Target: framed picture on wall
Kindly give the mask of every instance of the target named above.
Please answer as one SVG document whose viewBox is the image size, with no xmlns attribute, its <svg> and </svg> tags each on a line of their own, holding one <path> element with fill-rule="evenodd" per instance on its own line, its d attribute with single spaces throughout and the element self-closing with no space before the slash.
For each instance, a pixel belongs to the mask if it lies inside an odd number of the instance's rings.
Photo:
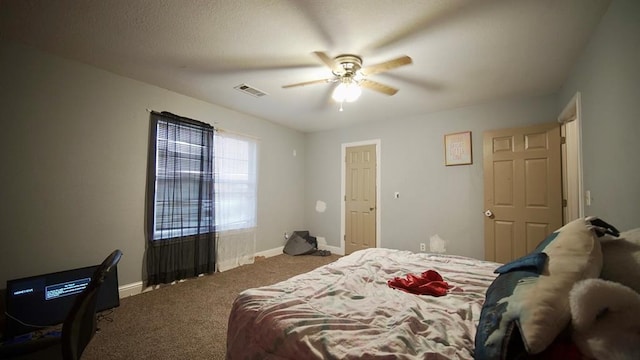
<svg viewBox="0 0 640 360">
<path fill-rule="evenodd" d="M 467 165 L 472 164 L 471 131 L 467 131 L 463 132 L 458 132 L 444 135 L 445 155 L 445 166 L 460 165 Z"/>
</svg>

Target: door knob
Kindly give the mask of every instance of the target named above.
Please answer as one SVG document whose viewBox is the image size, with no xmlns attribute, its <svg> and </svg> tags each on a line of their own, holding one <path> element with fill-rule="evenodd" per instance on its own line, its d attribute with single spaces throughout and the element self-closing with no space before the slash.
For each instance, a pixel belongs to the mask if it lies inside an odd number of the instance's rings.
<svg viewBox="0 0 640 360">
<path fill-rule="evenodd" d="M 485 216 L 488 217 L 492 217 L 493 215 L 492 211 L 490 210 L 486 210 L 484 213 Z"/>
</svg>

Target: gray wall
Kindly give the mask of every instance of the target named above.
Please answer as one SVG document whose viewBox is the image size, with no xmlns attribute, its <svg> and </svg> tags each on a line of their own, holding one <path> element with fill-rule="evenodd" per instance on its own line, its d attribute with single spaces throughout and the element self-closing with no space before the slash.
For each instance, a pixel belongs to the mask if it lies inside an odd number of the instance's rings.
<svg viewBox="0 0 640 360">
<path fill-rule="evenodd" d="M 125 253 L 119 266 L 120 285 L 141 281 L 145 243 L 144 234 L 144 213 L 149 116 L 145 109 L 163 110 L 209 122 L 219 122 L 218 127 L 260 137 L 258 222 L 257 251 L 281 247 L 284 231 L 304 226 L 303 207 L 297 202 L 288 202 L 283 199 L 301 199 L 304 195 L 304 183 L 300 180 L 304 175 L 304 134 L 274 124 L 78 63 L 41 53 L 18 45 L 0 42 L 0 104 L 2 123 L 0 134 L 0 227 L 2 231 L 0 246 L 0 288 L 7 279 L 96 264 L 117 247 Z M 296 148 L 298 157 L 291 155 Z"/>
<path fill-rule="evenodd" d="M 614 0 L 610 6 L 560 94 L 559 104 L 561 108 L 580 90 L 582 101 L 582 126 L 584 181 L 585 190 L 591 190 L 592 202 L 591 207 L 585 207 L 585 215 L 596 215 L 608 221 L 622 230 L 640 227 L 640 117 L 640 0 Z"/>
<path fill-rule="evenodd" d="M 587 215 L 597 215 L 623 230 L 640 226 L 640 162 L 637 158 L 640 153 L 640 18 L 640 0 L 614 0 L 562 89 L 558 94 L 540 98 L 492 103 L 406 119 L 392 119 L 376 124 L 307 135 L 307 156 L 305 210 L 307 226 L 314 234 L 326 237 L 329 245 L 340 246 L 341 144 L 372 139 L 381 139 L 381 242 L 382 246 L 417 251 L 419 242 L 429 243 L 429 237 L 435 234 L 448 241 L 447 253 L 484 258 L 482 212 L 483 201 L 482 174 L 482 130 L 522 126 L 533 123 L 553 121 L 578 90 L 582 95 L 584 185 L 593 195 L 592 205 L 585 209 Z M 474 165 L 469 166 L 443 167 L 443 134 L 464 130 L 473 130 Z M 314 207 L 317 199 L 327 202 L 327 212 L 317 213 Z M 402 193 L 399 199 L 392 199 L 395 191 Z"/>
<path fill-rule="evenodd" d="M 413 250 L 435 233 L 447 241 L 447 253 L 483 258 L 482 131 L 552 121 L 577 90 L 582 93 L 585 188 L 592 190 L 593 202 L 586 214 L 598 215 L 622 229 L 640 226 L 639 162 L 640 137 L 640 45 L 640 1 L 615 0 L 559 95 L 496 102 L 403 119 L 393 119 L 369 125 L 305 135 L 265 121 L 80 64 L 0 41 L 0 107 L 2 111 L 2 128 L 0 132 L 0 225 L 3 230 L 0 245 L 0 287 L 7 279 L 98 263 L 111 249 L 120 248 L 125 254 L 119 268 L 121 285 L 141 280 L 144 248 L 144 197 L 149 118 L 145 108 L 172 112 L 205 121 L 218 121 L 220 127 L 260 137 L 259 203 L 258 208 L 259 227 L 257 248 L 258 252 L 282 246 L 282 232 L 305 228 L 315 235 L 325 237 L 329 245 L 340 246 L 341 144 L 374 139 L 381 139 L 381 246 Z M 473 131 L 474 165 L 450 167 L 443 166 L 443 134 L 465 130 Z M 326 213 L 315 212 L 316 200 L 327 202 Z M 392 199 L 395 191 L 402 193 L 399 199 Z"/>
<path fill-rule="evenodd" d="M 305 204 L 305 217 L 308 229 L 315 235 L 325 237 L 329 245 L 340 247 L 341 201 L 341 144 L 380 138 L 381 144 L 381 189 L 381 199 L 377 209 L 381 212 L 381 246 L 415 251 L 419 251 L 419 243 L 429 244 L 429 238 L 436 234 L 447 242 L 447 253 L 484 258 L 483 213 L 482 132 L 486 130 L 525 126 L 530 124 L 555 121 L 558 114 L 555 96 L 490 103 L 404 119 L 393 119 L 373 124 L 332 131 L 307 134 L 307 156 Z M 468 166 L 444 166 L 444 134 L 468 130 L 472 131 L 473 164 Z M 327 211 L 320 213 L 315 211 L 315 204 L 318 199 L 327 203 Z M 393 192 L 400 192 L 399 199 L 394 199 Z"/>
</svg>

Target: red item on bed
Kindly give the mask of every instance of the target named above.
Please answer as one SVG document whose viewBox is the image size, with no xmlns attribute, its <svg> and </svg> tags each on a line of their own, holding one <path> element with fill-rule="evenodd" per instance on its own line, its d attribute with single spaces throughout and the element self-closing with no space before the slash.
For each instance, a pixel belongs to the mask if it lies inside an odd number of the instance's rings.
<svg viewBox="0 0 640 360">
<path fill-rule="evenodd" d="M 452 287 L 448 283 L 444 281 L 441 275 L 437 272 L 433 270 L 427 270 L 418 276 L 414 274 L 407 274 L 405 278 L 396 277 L 388 282 L 389 287 L 401 290 L 410 293 L 421 295 L 441 296 L 446 295 L 448 289 Z"/>
</svg>

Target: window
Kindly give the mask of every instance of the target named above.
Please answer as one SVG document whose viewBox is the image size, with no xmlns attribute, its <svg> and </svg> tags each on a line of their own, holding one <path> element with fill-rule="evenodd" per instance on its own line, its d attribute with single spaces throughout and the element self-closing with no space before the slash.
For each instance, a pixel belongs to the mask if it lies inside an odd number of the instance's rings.
<svg viewBox="0 0 640 360">
<path fill-rule="evenodd" d="M 212 156 L 212 141 L 213 129 L 193 126 L 186 123 L 180 123 L 164 120 L 157 120 L 155 204 L 153 227 L 153 240 L 168 239 L 210 232 L 212 227 L 213 209 L 213 187 Z"/>
<path fill-rule="evenodd" d="M 217 231 L 226 231 L 252 228 L 256 227 L 257 187 L 257 141 L 252 138 L 219 130 L 215 136 L 215 223 Z"/>
<path fill-rule="evenodd" d="M 205 273 L 214 273 L 216 266 L 216 236 L 214 223 L 215 215 L 215 196 L 214 189 L 215 179 L 213 170 L 214 160 L 214 128 L 205 123 L 164 112 L 160 113 L 152 112 L 151 119 L 147 184 L 147 228 L 146 232 L 148 243 L 146 250 L 147 285 L 155 285 L 192 277 Z"/>
<path fill-rule="evenodd" d="M 233 253 L 233 259 L 221 258 L 225 261 L 244 261 L 252 256 L 255 251 L 255 238 L 257 199 L 257 141 L 253 138 L 221 131 L 217 132 L 208 124 L 167 113 L 152 112 L 149 151 L 147 195 L 147 233 L 148 245 L 146 251 L 148 285 L 166 283 L 215 271 L 218 253 L 218 242 L 224 256 Z"/>
</svg>

